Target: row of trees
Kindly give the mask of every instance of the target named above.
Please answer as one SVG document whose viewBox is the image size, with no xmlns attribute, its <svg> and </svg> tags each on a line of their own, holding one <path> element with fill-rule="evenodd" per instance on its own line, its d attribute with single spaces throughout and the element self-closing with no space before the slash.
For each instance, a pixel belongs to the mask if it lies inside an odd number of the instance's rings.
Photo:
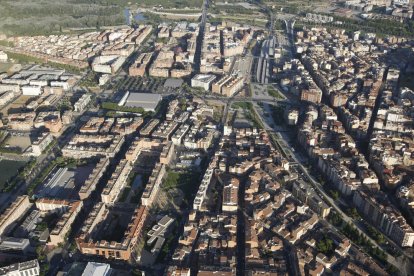
<svg viewBox="0 0 414 276">
<path fill-rule="evenodd" d="M 348 223 L 344 223 L 344 222 L 341 216 L 335 212 L 331 212 L 328 219 L 331 223 L 342 231 L 352 242 L 361 247 L 370 255 L 382 263 L 387 265 L 387 257 L 383 250 L 374 245 L 365 235 L 360 233 L 354 226 Z"/>
<path fill-rule="evenodd" d="M 414 23 L 412 20 L 408 21 L 402 23 L 397 21 L 380 19 L 366 20 L 363 21 L 344 17 L 334 16 L 334 22 L 325 23 L 309 22 L 300 22 L 300 21 L 295 24 L 295 29 L 305 25 L 317 26 L 321 26 L 344 29 L 348 31 L 358 31 L 375 33 L 380 36 L 384 36 L 388 35 L 408 37 L 414 37 Z M 337 24 L 338 21 L 343 23 L 341 24 Z"/>
<path fill-rule="evenodd" d="M 147 114 L 143 108 L 141 107 L 136 107 L 120 106 L 116 103 L 110 102 L 103 102 L 102 105 L 101 105 L 103 109 L 112 110 L 112 111 L 129 112 L 134 113 Z"/>
<path fill-rule="evenodd" d="M 51 62 L 46 62 L 43 60 L 39 58 L 23 54 L 6 51 L 8 57 L 22 63 L 33 63 L 44 64 L 49 66 L 66 70 L 68 72 L 75 74 L 79 74 L 83 71 L 82 70 L 74 66 L 66 64 Z"/>
</svg>

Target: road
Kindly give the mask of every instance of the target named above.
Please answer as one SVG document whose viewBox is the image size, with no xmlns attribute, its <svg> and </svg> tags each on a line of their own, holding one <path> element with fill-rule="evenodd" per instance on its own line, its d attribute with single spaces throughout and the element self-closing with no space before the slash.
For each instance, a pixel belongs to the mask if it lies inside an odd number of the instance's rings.
<svg viewBox="0 0 414 276">
<path fill-rule="evenodd" d="M 204 37 L 205 27 L 207 19 L 207 12 L 208 8 L 209 0 L 204 0 L 203 4 L 202 9 L 201 19 L 199 29 L 199 33 L 197 37 L 197 41 L 195 53 L 194 58 L 194 69 L 195 73 L 199 73 L 200 71 L 202 46 Z"/>
<path fill-rule="evenodd" d="M 320 197 L 339 214 L 340 214 L 345 222 L 354 226 L 360 234 L 364 236 L 375 246 L 379 248 L 382 248 L 376 241 L 371 238 L 363 227 L 355 220 L 342 211 L 335 201 L 324 191 L 322 185 L 314 179 L 314 178 L 302 164 L 301 157 L 297 151 L 293 152 L 288 145 L 284 137 L 279 132 L 275 132 L 273 128 L 269 126 L 268 121 L 263 118 L 263 112 L 258 111 L 258 107 L 255 103 L 253 106 L 254 107 L 259 118 L 267 131 L 269 132 L 275 147 L 281 150 L 283 155 L 287 158 L 290 163 L 291 167 L 296 169 L 306 182 L 310 183 Z M 387 252 L 384 251 L 387 257 L 387 261 L 400 269 L 403 275 L 409 275 L 412 268 L 412 264 L 403 258 L 398 260 Z"/>
</svg>

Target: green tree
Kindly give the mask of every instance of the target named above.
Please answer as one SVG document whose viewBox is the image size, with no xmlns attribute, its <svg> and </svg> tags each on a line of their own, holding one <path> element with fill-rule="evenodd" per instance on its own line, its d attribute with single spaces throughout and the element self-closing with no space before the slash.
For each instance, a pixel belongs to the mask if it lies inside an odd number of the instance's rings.
<svg viewBox="0 0 414 276">
<path fill-rule="evenodd" d="M 317 251 L 326 255 L 330 255 L 333 251 L 333 240 L 326 236 L 324 236 L 321 240 L 320 239 L 316 245 Z"/>
</svg>

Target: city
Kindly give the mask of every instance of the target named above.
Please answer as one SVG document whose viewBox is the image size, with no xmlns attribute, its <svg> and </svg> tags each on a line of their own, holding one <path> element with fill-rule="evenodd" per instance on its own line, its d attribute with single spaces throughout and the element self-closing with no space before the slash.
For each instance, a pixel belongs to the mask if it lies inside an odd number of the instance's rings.
<svg viewBox="0 0 414 276">
<path fill-rule="evenodd" d="M 333 275 L 414 275 L 414 3 L 408 0 L 292 1 L 189 0 L 157 2 L 151 1 L 104 1 L 66 0 L 24 3 L 6 0 L 0 13 L 8 23 L 0 23 L 0 275 L 115 275 L 218 276 Z M 33 21 L 15 19 L 33 10 Z"/>
</svg>

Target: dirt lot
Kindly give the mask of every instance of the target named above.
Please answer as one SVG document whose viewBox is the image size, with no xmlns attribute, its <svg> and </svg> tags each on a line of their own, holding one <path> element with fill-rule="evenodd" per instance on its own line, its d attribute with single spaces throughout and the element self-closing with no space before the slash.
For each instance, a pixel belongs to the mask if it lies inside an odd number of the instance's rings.
<svg viewBox="0 0 414 276">
<path fill-rule="evenodd" d="M 30 96 L 21 95 L 15 100 L 11 103 L 4 107 L 1 111 L 2 114 L 3 112 L 3 115 L 7 115 L 9 109 L 17 109 L 21 108 L 26 105 L 26 104 L 30 98 Z"/>
</svg>

